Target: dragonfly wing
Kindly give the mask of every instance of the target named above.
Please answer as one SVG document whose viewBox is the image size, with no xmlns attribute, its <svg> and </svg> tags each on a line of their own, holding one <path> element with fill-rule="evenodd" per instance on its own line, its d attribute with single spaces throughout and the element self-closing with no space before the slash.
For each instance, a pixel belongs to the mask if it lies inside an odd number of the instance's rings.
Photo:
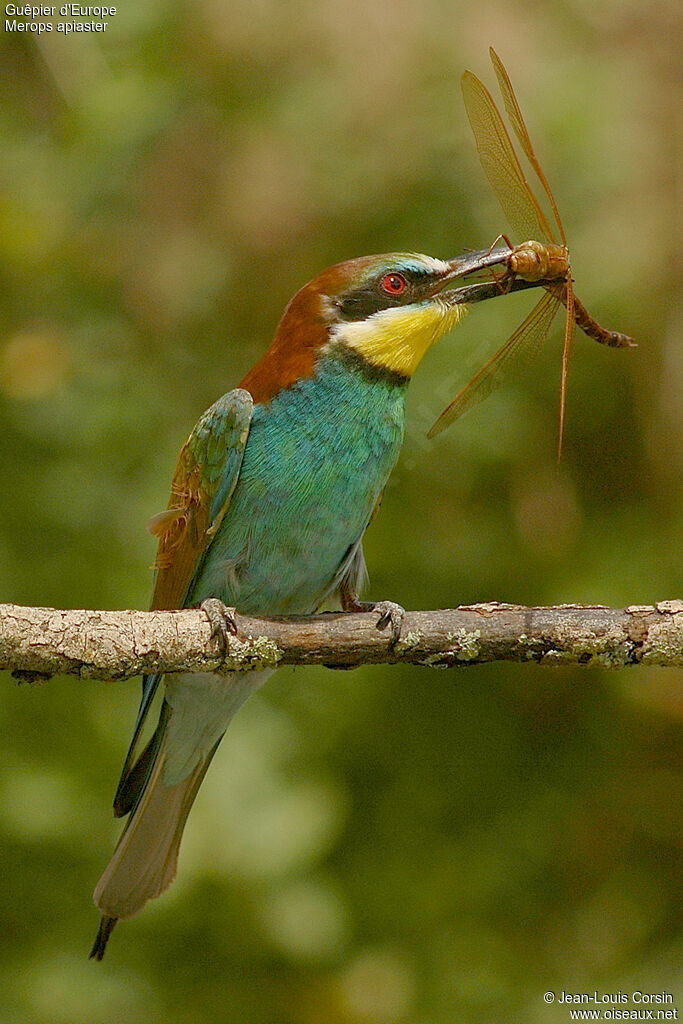
<svg viewBox="0 0 683 1024">
<path fill-rule="evenodd" d="M 526 178 L 500 113 L 490 93 L 481 81 L 467 70 L 462 77 L 462 87 L 465 106 L 484 171 L 514 232 L 519 236 L 519 241 L 530 239 L 553 241 L 553 235 L 546 218 Z"/>
<path fill-rule="evenodd" d="M 506 108 L 509 121 L 526 156 L 537 175 L 547 196 L 555 218 L 562 243 L 566 244 L 563 226 L 555 200 L 546 177 L 536 155 L 516 96 L 506 69 L 494 49 L 490 48 L 489 52 Z M 556 243 L 556 239 L 545 216 L 541 209 L 541 218 L 547 233 L 547 238 Z"/>
<path fill-rule="evenodd" d="M 575 303 L 572 283 L 570 277 L 560 293 L 566 306 L 566 315 L 561 380 L 559 426 L 558 449 L 558 463 L 561 459 L 564 432 L 567 388 L 571 353 L 573 341 L 575 324 Z"/>
<path fill-rule="evenodd" d="M 458 394 L 433 425 L 427 435 L 431 439 L 462 415 L 480 403 L 536 356 L 548 333 L 561 301 L 560 296 L 554 292 L 547 291 L 524 321 L 504 344 Z"/>
</svg>

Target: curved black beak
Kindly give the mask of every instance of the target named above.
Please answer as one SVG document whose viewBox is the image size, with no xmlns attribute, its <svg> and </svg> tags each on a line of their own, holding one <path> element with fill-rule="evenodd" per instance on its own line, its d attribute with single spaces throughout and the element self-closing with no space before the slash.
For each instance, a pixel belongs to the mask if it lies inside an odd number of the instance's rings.
<svg viewBox="0 0 683 1024">
<path fill-rule="evenodd" d="M 452 280 L 470 275 L 493 267 L 507 264 L 511 251 L 509 246 L 469 252 L 448 261 L 452 271 L 447 280 Z"/>
<path fill-rule="evenodd" d="M 439 281 L 438 294 L 448 289 L 447 293 L 441 295 L 442 301 L 447 300 L 449 304 L 465 304 L 485 300 L 529 288 L 542 286 L 551 282 L 547 281 L 527 282 L 510 275 L 501 280 L 492 280 L 462 285 L 458 288 L 452 288 L 453 283 L 500 265 L 506 268 L 511 250 L 508 246 L 469 252 L 448 261 L 449 270 Z"/>
</svg>

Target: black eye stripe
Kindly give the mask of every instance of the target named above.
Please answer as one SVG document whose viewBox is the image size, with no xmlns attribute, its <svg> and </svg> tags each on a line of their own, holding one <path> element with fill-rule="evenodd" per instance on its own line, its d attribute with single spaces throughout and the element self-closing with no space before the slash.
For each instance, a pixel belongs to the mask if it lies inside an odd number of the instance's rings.
<svg viewBox="0 0 683 1024">
<path fill-rule="evenodd" d="M 401 296 L 392 296 L 386 293 L 381 294 L 373 288 L 354 291 L 338 298 L 336 303 L 341 319 L 350 321 L 363 320 L 382 309 L 401 304 Z"/>
<path fill-rule="evenodd" d="M 434 274 L 427 269 L 400 268 L 385 269 L 380 275 L 362 288 L 347 293 L 338 297 L 335 301 L 341 319 L 351 321 L 362 320 L 383 309 L 405 305 L 420 298 L 423 292 L 427 291 L 434 281 Z M 382 285 L 387 276 L 395 273 L 406 280 L 406 287 L 400 294 L 390 294 Z"/>
</svg>

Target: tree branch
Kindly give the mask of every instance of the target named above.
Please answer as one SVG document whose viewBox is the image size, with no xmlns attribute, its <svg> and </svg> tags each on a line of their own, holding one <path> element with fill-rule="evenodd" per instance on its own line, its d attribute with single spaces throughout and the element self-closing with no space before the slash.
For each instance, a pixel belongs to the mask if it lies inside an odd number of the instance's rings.
<svg viewBox="0 0 683 1024">
<path fill-rule="evenodd" d="M 406 663 L 434 667 L 453 667 L 501 660 L 555 664 L 622 666 L 638 664 L 683 666 L 683 601 L 664 601 L 654 605 L 632 606 L 622 610 L 596 606 L 528 607 L 491 603 L 442 610 L 406 612 L 400 642 L 392 648 L 386 632 L 376 629 L 376 614 L 326 613 L 322 615 L 269 620 L 237 615 L 238 635 L 230 638 L 226 654 L 212 632 L 205 612 L 197 609 L 146 612 L 69 610 L 0 605 L 0 669 L 9 669 L 21 681 L 35 681 L 61 673 L 105 680 L 123 680 L 145 672 L 223 671 L 291 664 L 351 668 L 365 664 Z"/>
</svg>

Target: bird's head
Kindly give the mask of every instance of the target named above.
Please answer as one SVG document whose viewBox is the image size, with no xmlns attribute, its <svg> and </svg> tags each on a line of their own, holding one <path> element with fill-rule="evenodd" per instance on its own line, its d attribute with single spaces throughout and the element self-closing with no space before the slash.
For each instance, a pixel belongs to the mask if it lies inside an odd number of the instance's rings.
<svg viewBox="0 0 683 1024">
<path fill-rule="evenodd" d="M 269 350 L 241 384 L 259 402 L 267 401 L 284 388 L 291 387 L 301 378 L 313 376 L 320 355 L 338 347 L 350 349 L 374 367 L 410 378 L 428 349 L 460 321 L 466 306 L 449 300 L 445 287 L 462 273 L 461 260 L 444 261 L 417 254 L 386 254 L 358 258 L 328 268 L 296 293 L 286 309 Z"/>
</svg>

